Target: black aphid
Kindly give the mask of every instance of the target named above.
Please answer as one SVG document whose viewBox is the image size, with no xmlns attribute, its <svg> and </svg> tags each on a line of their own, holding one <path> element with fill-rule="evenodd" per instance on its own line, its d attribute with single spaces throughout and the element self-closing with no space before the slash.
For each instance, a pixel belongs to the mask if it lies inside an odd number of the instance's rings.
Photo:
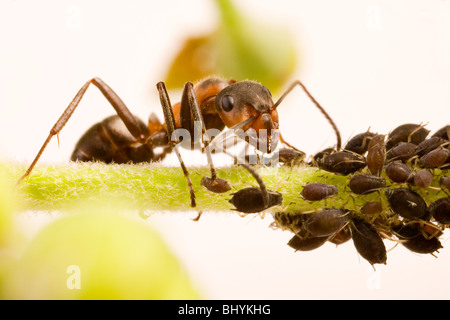
<svg viewBox="0 0 450 320">
<path fill-rule="evenodd" d="M 303 237 L 297 234 L 292 237 L 288 243 L 288 245 L 296 251 L 310 251 L 318 248 L 324 244 L 327 240 L 328 238 L 327 236 L 321 237 L 313 237 L 311 236 L 307 237 Z"/>
<path fill-rule="evenodd" d="M 309 201 L 318 201 L 336 195 L 338 192 L 338 188 L 334 185 L 322 183 L 309 183 L 304 186 L 302 191 L 301 194 L 303 198 Z"/>
<path fill-rule="evenodd" d="M 371 264 L 386 264 L 387 259 L 387 255 L 385 246 L 380 236 L 375 228 L 370 224 L 364 220 L 359 218 L 354 218 L 352 222 L 352 237 L 354 245 L 359 254 Z"/>
<path fill-rule="evenodd" d="M 403 162 L 405 162 L 412 158 L 416 154 L 417 148 L 418 147 L 414 144 L 409 142 L 400 142 L 399 144 L 393 147 L 387 152 L 386 157 L 386 162 L 389 162 L 399 160 Z"/>
<path fill-rule="evenodd" d="M 366 161 L 364 157 L 355 153 L 351 153 L 342 151 L 344 152 L 337 152 L 326 155 L 324 158 L 318 161 L 318 164 L 321 169 L 331 172 L 339 174 L 346 175 L 353 173 L 365 167 L 366 165 Z"/>
<path fill-rule="evenodd" d="M 267 208 L 264 205 L 262 192 L 260 188 L 252 187 L 248 187 L 250 188 L 245 188 L 233 193 L 233 197 L 228 201 L 236 207 L 236 210 L 245 213 L 255 213 L 260 212 L 268 208 L 282 203 L 282 194 L 277 192 L 271 191 L 268 190 L 269 204 Z"/>
<path fill-rule="evenodd" d="M 422 169 L 415 173 L 414 175 L 413 182 L 414 180 L 414 185 L 420 188 L 426 188 L 430 186 L 433 180 L 433 175 L 430 171 L 426 169 Z"/>
<path fill-rule="evenodd" d="M 366 158 L 367 166 L 370 172 L 374 175 L 378 176 L 381 174 L 385 161 L 386 157 L 386 153 L 385 142 L 384 143 L 385 136 L 377 134 L 373 137 L 369 144 L 368 151 Z"/>
<path fill-rule="evenodd" d="M 375 133 L 374 133 L 368 131 L 361 133 L 354 136 L 348 141 L 344 148 L 345 150 L 360 154 L 361 155 L 365 153 L 368 149 L 369 143 L 371 140 L 374 135 L 375 137 Z"/>
<path fill-rule="evenodd" d="M 394 129 L 388 136 L 386 146 L 387 149 L 390 149 L 396 145 L 401 142 L 410 142 L 416 144 L 416 145 L 423 141 L 426 138 L 430 131 L 426 129 L 421 125 L 417 124 L 403 124 Z"/>
<path fill-rule="evenodd" d="M 282 148 L 274 155 L 278 157 L 278 161 L 288 166 L 291 166 L 298 165 L 303 162 L 305 155 L 305 153 L 289 148 Z"/>
<path fill-rule="evenodd" d="M 396 213 L 403 217 L 411 219 L 418 219 L 424 217 L 427 212 L 427 206 L 425 202 L 421 196 L 415 192 L 409 189 L 405 188 L 396 188 L 394 189 L 389 189 L 385 190 L 385 194 L 392 210 Z"/>
<path fill-rule="evenodd" d="M 363 215 L 374 215 L 378 213 L 381 213 L 383 209 L 381 202 L 377 201 L 370 201 L 366 203 L 365 203 L 363 207 L 360 210 Z"/>
<path fill-rule="evenodd" d="M 441 146 L 446 144 L 450 142 L 438 136 L 433 136 L 423 141 L 419 144 L 417 146 L 416 154 L 420 157 Z"/>
<path fill-rule="evenodd" d="M 305 221 L 304 226 L 305 230 L 309 232 L 313 236 L 326 236 L 334 234 L 338 231 L 347 223 L 348 217 L 347 211 L 333 208 L 329 208 L 309 215 L 311 216 Z"/>
<path fill-rule="evenodd" d="M 446 125 L 437 131 L 431 136 L 434 137 L 438 137 L 442 138 L 446 140 L 450 140 L 450 125 Z"/>
<path fill-rule="evenodd" d="M 442 148 L 438 148 L 429 152 L 422 157 L 421 156 L 419 164 L 421 167 L 428 168 L 438 168 L 444 165 L 447 161 L 450 155 L 450 151 L 446 149 Z"/>
<path fill-rule="evenodd" d="M 350 179 L 349 186 L 353 193 L 358 194 L 368 194 L 374 192 L 383 188 L 387 185 L 384 178 L 368 174 L 356 174 Z"/>
<path fill-rule="evenodd" d="M 385 166 L 385 172 L 389 179 L 394 182 L 400 183 L 409 182 L 412 177 L 413 179 L 413 174 L 410 168 L 405 164 L 400 161 L 395 161 L 390 163 Z"/>
<path fill-rule="evenodd" d="M 425 237 L 423 233 L 418 224 L 409 224 L 394 228 L 394 230 L 398 236 L 401 241 L 401 244 L 411 251 L 418 253 L 425 254 L 429 254 L 433 253 L 442 247 L 441 243 L 437 237 L 433 237 L 429 238 Z"/>
<path fill-rule="evenodd" d="M 437 200 L 431 203 L 428 208 L 428 211 L 435 220 L 440 223 L 445 224 L 450 224 L 450 197 L 446 197 Z"/>
<path fill-rule="evenodd" d="M 229 184 L 226 180 L 219 178 L 212 179 L 209 177 L 204 176 L 201 180 L 201 185 L 208 189 L 210 191 L 216 193 L 224 193 L 230 190 L 231 188 Z"/>
</svg>

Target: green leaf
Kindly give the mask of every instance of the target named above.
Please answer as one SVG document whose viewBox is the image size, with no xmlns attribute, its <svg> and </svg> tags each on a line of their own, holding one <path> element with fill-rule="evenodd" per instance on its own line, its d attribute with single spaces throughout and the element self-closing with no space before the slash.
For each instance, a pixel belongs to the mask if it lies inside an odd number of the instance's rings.
<svg viewBox="0 0 450 320">
<path fill-rule="evenodd" d="M 6 270 L 7 274 L 3 274 L 3 298 L 10 299 L 196 299 L 200 297 L 191 284 L 185 271 L 157 233 L 142 221 L 137 221 L 119 214 L 114 209 L 114 204 L 110 202 L 108 206 L 92 207 L 87 212 L 65 216 L 55 221 L 40 231 L 25 250 L 23 256 Z"/>
<path fill-rule="evenodd" d="M 269 25 L 262 21 L 255 21 L 238 11 L 230 0 L 216 0 L 220 15 L 220 22 L 215 32 L 199 37 L 194 37 L 187 39 L 184 45 L 173 61 L 165 80 L 168 89 L 182 88 L 186 81 L 196 81 L 209 76 L 214 75 L 240 80 L 248 79 L 257 81 L 265 85 L 275 93 L 281 89 L 293 72 L 297 64 L 297 53 L 290 33 L 281 26 Z"/>
</svg>

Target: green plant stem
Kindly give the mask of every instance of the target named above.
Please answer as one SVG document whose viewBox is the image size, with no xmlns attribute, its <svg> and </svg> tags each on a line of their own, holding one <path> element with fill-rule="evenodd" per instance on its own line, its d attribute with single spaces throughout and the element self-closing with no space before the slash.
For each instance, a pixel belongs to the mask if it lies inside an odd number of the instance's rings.
<svg viewBox="0 0 450 320">
<path fill-rule="evenodd" d="M 17 206 L 18 210 L 63 210 L 99 202 L 106 205 L 119 202 L 124 209 L 132 209 L 148 211 L 187 211 L 191 210 L 214 211 L 228 211 L 235 208 L 227 201 L 232 197 L 232 193 L 249 186 L 258 186 L 255 180 L 248 171 L 239 166 L 226 167 L 217 169 L 219 177 L 227 180 L 232 186 L 231 191 L 223 194 L 212 193 L 200 185 L 201 177 L 210 175 L 209 167 L 191 167 L 189 170 L 196 196 L 197 208 L 190 208 L 190 196 L 185 177 L 179 167 L 169 167 L 156 163 L 151 164 L 109 165 L 98 163 L 70 163 L 62 165 L 40 165 L 35 168 L 31 175 L 15 188 Z M 303 212 L 322 207 L 344 207 L 355 210 L 367 201 L 380 198 L 381 193 L 375 192 L 365 196 L 352 194 L 346 186 L 349 178 L 306 166 L 291 167 L 255 167 L 265 182 L 268 189 L 282 193 L 283 197 L 282 205 L 269 209 L 270 211 Z M 338 185 L 339 194 L 332 198 L 313 203 L 303 200 L 300 194 L 304 185 L 313 182 L 320 182 Z M 4 171 L 13 186 L 26 169 L 24 165 L 0 163 L 0 171 Z M 439 191 L 427 190 L 425 200 L 429 203 L 439 196 Z"/>
<path fill-rule="evenodd" d="M 125 165 L 107 165 L 100 163 L 71 163 L 62 165 L 40 165 L 34 169 L 30 176 L 17 186 L 16 193 L 19 199 L 18 204 L 20 210 L 59 210 L 83 203 L 88 204 L 93 201 L 120 201 L 124 208 L 157 211 L 167 210 L 172 211 L 182 211 L 193 210 L 190 206 L 190 197 L 186 180 L 180 168 L 163 166 L 159 164 Z M 232 187 L 231 191 L 224 194 L 217 194 L 210 192 L 200 185 L 201 177 L 210 175 L 208 167 L 191 167 L 189 170 L 196 196 L 197 210 L 213 210 L 218 211 L 229 210 L 234 207 L 227 201 L 232 197 L 231 193 L 248 186 L 259 186 L 249 172 L 243 168 L 238 166 L 217 169 L 219 177 L 227 180 Z M 321 171 L 313 168 L 303 167 L 293 168 L 258 168 L 257 170 L 270 190 L 281 192 L 284 197 L 284 203 L 294 202 L 299 199 L 301 187 L 304 183 L 312 181 L 323 180 Z M 0 169 L 6 171 L 11 181 L 16 181 L 27 167 L 15 164 L 0 164 Z"/>
</svg>

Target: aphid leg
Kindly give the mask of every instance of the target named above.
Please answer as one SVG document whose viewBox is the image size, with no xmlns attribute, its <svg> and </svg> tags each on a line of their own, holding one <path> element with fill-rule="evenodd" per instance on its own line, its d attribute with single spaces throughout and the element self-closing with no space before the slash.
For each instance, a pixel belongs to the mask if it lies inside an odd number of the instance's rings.
<svg viewBox="0 0 450 320">
<path fill-rule="evenodd" d="M 29 167 L 23 176 L 18 180 L 17 185 L 30 174 L 53 136 L 58 136 L 59 133 L 69 120 L 88 88 L 91 83 L 96 86 L 110 103 L 131 134 L 135 137 L 138 142 L 142 143 L 146 143 L 148 138 L 141 130 L 134 117 L 119 96 L 104 82 L 100 78 L 95 77 L 85 83 L 53 126 L 48 136 Z"/>
<path fill-rule="evenodd" d="M 185 177 L 187 181 L 190 193 L 191 201 L 191 208 L 196 206 L 195 198 L 195 194 L 192 183 L 190 178 L 189 173 L 186 167 L 179 151 L 178 146 L 179 140 L 175 133 L 176 127 L 175 120 L 169 97 L 165 86 L 163 82 L 160 82 L 156 85 L 159 92 L 161 104 L 163 111 L 170 145 L 173 145 L 173 149 L 178 158 Z"/>
<path fill-rule="evenodd" d="M 249 214 L 247 213 L 243 213 L 236 210 L 235 210 L 239 216 L 239 217 L 243 218 L 247 216 Z M 230 209 L 233 210 L 235 209 Z"/>
<path fill-rule="evenodd" d="M 366 145 L 366 143 L 368 144 L 372 138 L 372 136 L 370 136 L 366 135 L 366 137 L 365 135 L 361 144 L 361 145 L 365 146 L 363 145 Z M 370 133 L 370 127 L 369 127 L 366 132 L 366 133 Z"/>
<path fill-rule="evenodd" d="M 418 155 L 415 155 L 413 156 L 408 159 L 407 159 L 405 163 L 411 167 L 412 167 L 416 166 L 419 159 Z"/>
<path fill-rule="evenodd" d="M 353 194 L 352 193 L 348 193 L 349 197 L 347 201 L 350 201 L 351 200 L 353 204 L 353 211 L 355 211 L 355 212 L 359 210 L 358 206 L 357 208 L 356 200 Z"/>
<path fill-rule="evenodd" d="M 407 142 L 411 142 L 412 136 L 417 132 L 426 126 L 429 123 L 424 123 L 426 124 L 421 124 L 408 135 Z"/>
<path fill-rule="evenodd" d="M 325 117 L 333 128 L 335 132 L 337 140 L 336 149 L 339 151 L 341 148 L 341 138 L 340 133 L 336 125 L 332 119 L 325 110 L 318 102 L 310 93 L 306 88 L 301 81 L 297 80 L 296 79 L 281 96 L 278 100 L 274 105 L 274 108 L 277 108 L 278 106 L 290 92 L 294 89 L 297 84 L 301 87 L 311 100 Z M 285 140 L 281 140 L 281 134 L 280 136 L 280 141 L 284 141 Z M 282 142 L 284 143 L 286 144 L 286 142 Z M 287 145 L 290 146 L 288 143 Z"/>
<path fill-rule="evenodd" d="M 423 220 L 419 220 L 418 223 L 420 227 L 420 231 L 424 238 L 428 240 L 437 237 L 441 235 L 445 228 L 441 227 L 441 229 L 439 226 L 427 221 Z"/>
<path fill-rule="evenodd" d="M 196 222 L 199 221 L 200 218 L 203 213 L 204 212 L 200 211 L 196 214 L 198 215 L 194 218 L 191 218 L 191 220 Z"/>
<path fill-rule="evenodd" d="M 392 247 L 392 248 L 385 250 L 388 252 L 390 252 L 396 248 L 400 242 L 400 241 L 394 239 L 393 241 L 395 241 L 395 243 Z"/>
</svg>

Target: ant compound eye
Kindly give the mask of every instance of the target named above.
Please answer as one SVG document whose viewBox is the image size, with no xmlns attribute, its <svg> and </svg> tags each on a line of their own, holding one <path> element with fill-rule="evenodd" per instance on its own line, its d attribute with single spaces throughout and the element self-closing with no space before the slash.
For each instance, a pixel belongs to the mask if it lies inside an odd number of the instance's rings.
<svg viewBox="0 0 450 320">
<path fill-rule="evenodd" d="M 221 102 L 222 109 L 227 112 L 231 111 L 233 109 L 234 105 L 234 99 L 233 97 L 229 95 L 226 95 L 222 97 Z"/>
</svg>

